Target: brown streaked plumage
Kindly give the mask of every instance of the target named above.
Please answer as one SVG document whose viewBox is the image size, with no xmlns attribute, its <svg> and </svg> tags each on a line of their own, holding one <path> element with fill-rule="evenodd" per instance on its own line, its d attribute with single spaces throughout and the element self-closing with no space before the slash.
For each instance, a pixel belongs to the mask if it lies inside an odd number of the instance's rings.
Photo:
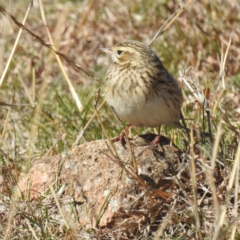
<svg viewBox="0 0 240 240">
<path fill-rule="evenodd" d="M 178 122 L 181 114 L 181 107 L 183 102 L 183 98 L 181 90 L 177 82 L 168 72 L 164 67 L 162 63 L 155 53 L 151 49 L 151 48 L 139 42 L 133 41 L 127 41 L 117 44 L 111 49 L 100 49 L 103 51 L 111 54 L 113 63 L 109 67 L 106 75 L 105 92 L 105 98 L 107 102 L 115 111 L 119 118 L 126 121 L 132 125 L 138 126 L 157 127 L 163 124 L 171 125 Z"/>
</svg>

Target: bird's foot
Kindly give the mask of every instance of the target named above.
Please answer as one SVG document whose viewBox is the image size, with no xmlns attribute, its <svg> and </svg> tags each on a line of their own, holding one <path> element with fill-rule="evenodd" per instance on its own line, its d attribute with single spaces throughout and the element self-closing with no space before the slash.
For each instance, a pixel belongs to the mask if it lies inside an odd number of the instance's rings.
<svg viewBox="0 0 240 240">
<path fill-rule="evenodd" d="M 149 143 L 155 147 L 160 148 L 163 150 L 163 147 L 161 143 L 161 135 L 160 134 L 158 135 Z"/>
<path fill-rule="evenodd" d="M 119 141 L 124 148 L 126 144 L 126 138 L 125 140 L 126 136 L 125 130 L 124 130 L 122 131 L 121 131 L 120 135 L 112 139 L 111 138 L 112 143 L 118 142 Z"/>
<path fill-rule="evenodd" d="M 131 126 L 131 124 L 128 124 L 125 128 L 125 129 L 121 131 L 120 135 L 112 139 L 111 138 L 112 143 L 117 142 L 119 141 L 124 148 L 126 144 L 126 133 L 129 129 Z"/>
</svg>

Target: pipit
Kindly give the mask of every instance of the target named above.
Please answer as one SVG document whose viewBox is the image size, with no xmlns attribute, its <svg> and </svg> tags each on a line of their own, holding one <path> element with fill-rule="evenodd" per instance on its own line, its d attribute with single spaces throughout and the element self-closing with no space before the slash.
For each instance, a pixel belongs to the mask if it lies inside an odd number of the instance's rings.
<svg viewBox="0 0 240 240">
<path fill-rule="evenodd" d="M 132 125 L 136 126 L 159 127 L 158 136 L 154 141 L 155 144 L 160 141 L 160 128 L 162 124 L 173 125 L 179 121 L 181 113 L 181 108 L 183 101 L 183 96 L 178 83 L 167 71 L 158 57 L 147 45 L 136 41 L 124 41 L 126 42 L 119 43 L 110 49 L 106 48 L 101 48 L 100 50 L 111 54 L 113 63 L 109 67 L 106 75 L 105 92 L 105 98 L 107 103 L 112 107 L 119 118 L 126 121 Z"/>
</svg>

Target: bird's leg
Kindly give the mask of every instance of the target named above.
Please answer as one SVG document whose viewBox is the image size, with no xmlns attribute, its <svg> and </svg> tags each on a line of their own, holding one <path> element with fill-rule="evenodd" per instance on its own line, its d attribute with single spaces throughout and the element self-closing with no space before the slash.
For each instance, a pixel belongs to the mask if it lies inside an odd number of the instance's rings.
<svg viewBox="0 0 240 240">
<path fill-rule="evenodd" d="M 113 143 L 119 141 L 120 141 L 121 145 L 124 146 L 125 146 L 126 142 L 125 138 L 126 136 L 126 131 L 128 131 L 130 129 L 131 125 L 132 124 L 128 124 L 125 128 L 125 129 L 121 131 L 120 135 L 116 137 L 111 140 Z"/>
<path fill-rule="evenodd" d="M 158 134 L 155 138 L 151 143 L 152 144 L 155 146 L 163 148 L 162 147 L 160 142 L 161 136 L 160 131 L 161 133 L 160 129 L 161 131 L 161 126 L 159 126 L 158 129 Z"/>
</svg>

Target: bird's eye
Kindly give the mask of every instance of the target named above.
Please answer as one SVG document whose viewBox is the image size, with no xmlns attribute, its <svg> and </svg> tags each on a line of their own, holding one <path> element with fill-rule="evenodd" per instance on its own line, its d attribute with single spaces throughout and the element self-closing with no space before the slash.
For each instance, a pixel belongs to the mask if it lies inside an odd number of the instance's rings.
<svg viewBox="0 0 240 240">
<path fill-rule="evenodd" d="M 120 50 L 117 50 L 117 54 L 120 55 L 124 52 Z"/>
</svg>

